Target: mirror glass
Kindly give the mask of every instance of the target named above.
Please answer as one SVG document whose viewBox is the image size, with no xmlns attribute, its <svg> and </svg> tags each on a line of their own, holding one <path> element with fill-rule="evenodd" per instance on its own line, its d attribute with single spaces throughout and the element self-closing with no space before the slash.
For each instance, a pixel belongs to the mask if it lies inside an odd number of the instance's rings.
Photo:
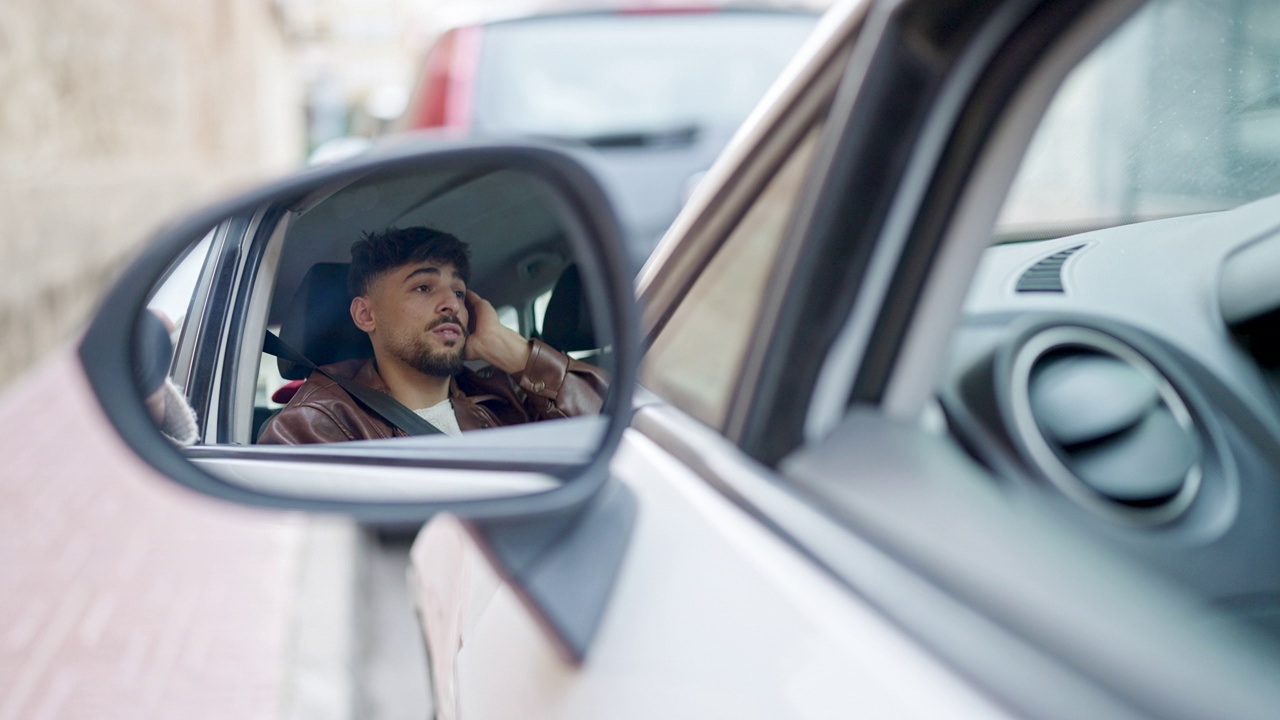
<svg viewBox="0 0 1280 720">
<path fill-rule="evenodd" d="M 592 244 L 553 188 L 532 174 L 505 167 L 376 171 L 293 194 L 218 223 L 192 242 L 159 279 L 134 327 L 134 381 L 158 430 L 201 469 L 231 484 L 297 498 L 439 501 L 516 495 L 549 490 L 595 457 L 607 424 L 600 416 L 611 378 L 611 328 L 601 322 L 602 283 Z"/>
</svg>

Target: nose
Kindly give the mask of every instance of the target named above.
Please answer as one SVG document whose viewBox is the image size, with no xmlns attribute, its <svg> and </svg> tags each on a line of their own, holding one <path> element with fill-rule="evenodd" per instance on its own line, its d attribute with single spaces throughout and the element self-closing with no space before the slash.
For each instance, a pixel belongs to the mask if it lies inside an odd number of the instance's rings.
<svg viewBox="0 0 1280 720">
<path fill-rule="evenodd" d="M 462 300 L 456 296 L 452 290 L 447 290 L 438 304 L 437 309 L 437 314 L 459 315 L 462 304 Z"/>
</svg>

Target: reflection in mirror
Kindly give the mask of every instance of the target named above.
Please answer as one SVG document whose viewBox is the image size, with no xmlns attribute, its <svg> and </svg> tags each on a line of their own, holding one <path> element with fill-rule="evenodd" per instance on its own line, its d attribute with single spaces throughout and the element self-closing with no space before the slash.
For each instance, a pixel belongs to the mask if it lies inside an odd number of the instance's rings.
<svg viewBox="0 0 1280 720">
<path fill-rule="evenodd" d="M 533 175 L 506 168 L 376 172 L 262 206 L 251 214 L 223 221 L 172 264 L 134 326 L 135 382 L 158 429 L 201 468 L 228 482 L 278 495 L 351 500 L 457 500 L 543 492 L 596 456 L 606 428 L 600 413 L 611 373 L 611 329 L 594 321 L 609 316 L 590 300 L 604 296 L 586 238 L 553 189 Z"/>
</svg>

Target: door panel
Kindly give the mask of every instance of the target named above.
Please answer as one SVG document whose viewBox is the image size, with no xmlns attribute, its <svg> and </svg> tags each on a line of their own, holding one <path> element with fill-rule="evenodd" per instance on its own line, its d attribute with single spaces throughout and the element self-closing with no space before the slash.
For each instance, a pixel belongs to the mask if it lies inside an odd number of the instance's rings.
<svg viewBox="0 0 1280 720">
<path fill-rule="evenodd" d="M 583 666 L 566 663 L 508 586 L 494 583 L 495 576 L 456 521 L 452 530 L 431 524 L 414 547 L 414 559 L 469 556 L 471 565 L 457 575 L 469 583 L 457 598 L 471 615 L 454 623 L 462 630 L 456 658 L 433 653 L 437 682 L 454 689 L 437 692 L 442 699 L 456 689 L 460 718 L 485 718 L 847 718 L 853 709 L 872 717 L 1001 717 L 1000 711 L 868 606 L 816 567 L 811 561 L 709 486 L 680 461 L 637 431 L 628 431 L 613 466 L 617 477 L 636 492 L 640 505 L 638 525 L 604 622 Z M 739 455 L 723 440 L 715 460 L 732 464 Z M 455 717 L 441 705 L 441 718 Z M 431 638 L 433 648 L 450 645 Z"/>
</svg>

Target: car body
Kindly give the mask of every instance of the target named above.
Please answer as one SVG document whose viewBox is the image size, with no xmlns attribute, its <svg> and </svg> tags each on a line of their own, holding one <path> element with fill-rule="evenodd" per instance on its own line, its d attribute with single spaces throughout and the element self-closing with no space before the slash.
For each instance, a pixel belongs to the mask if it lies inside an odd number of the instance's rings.
<svg viewBox="0 0 1280 720">
<path fill-rule="evenodd" d="M 840 177 L 819 158 L 796 185 L 789 220 L 769 227 L 776 258 L 763 268 L 733 266 L 738 226 L 749 224 L 766 169 L 804 152 L 806 125 L 822 124 L 816 108 L 834 107 L 826 123 L 848 133 L 849 96 L 824 72 L 866 72 L 869 51 L 854 40 L 876 28 L 856 2 L 829 15 L 826 30 L 706 182 L 706 190 L 678 220 L 640 278 L 649 354 L 640 384 L 655 393 L 640 407 L 613 465 L 614 475 L 638 493 L 638 525 L 598 637 L 581 666 L 565 662 L 465 524 L 445 517 L 431 522 L 417 540 L 414 573 L 441 717 L 1196 717 L 1268 714 L 1266 693 L 1241 695 L 1209 669 L 1221 661 L 1265 686 L 1273 650 L 1252 654 L 1274 596 L 1274 468 L 1247 479 L 1221 466 L 1233 441 L 1207 434 L 1262 422 L 1275 428 L 1277 401 L 1255 362 L 1223 328 L 1274 304 L 1260 283 L 1238 281 L 1247 291 L 1230 291 L 1228 281 L 1251 260 L 1230 258 L 1275 229 L 1274 198 L 1222 216 L 1199 214 L 1280 190 L 1264 181 L 1223 198 L 1206 191 L 1157 192 L 1181 179 L 1148 171 L 1104 188 L 1115 194 L 1146 190 L 1146 206 L 1126 218 L 1109 210 L 1125 204 L 1100 191 L 1085 204 L 1067 182 L 1054 186 L 1029 166 L 1013 188 L 1023 194 L 1004 207 L 996 246 L 936 251 L 953 266 L 897 302 L 918 314 L 880 310 L 917 333 L 902 339 L 891 385 L 860 396 L 845 378 L 805 378 L 803 357 L 838 359 L 842 334 L 803 319 L 844 294 L 831 284 L 830 296 L 799 283 L 801 272 L 822 276 L 783 242 L 802 246 L 823 216 L 818 186 Z M 1036 430 L 1044 421 L 1021 398 L 1045 377 L 1038 365 L 1057 352 L 1156 368 L 1163 396 L 1204 405 L 1176 412 L 1181 427 L 1144 451 L 1120 443 L 1125 474 L 1151 468 L 1181 482 L 1118 499 L 1063 472 L 1071 455 Z M 1203 651 L 1219 660 L 1191 662 L 1206 684 L 1177 694 L 1174 679 L 1186 651 L 1164 644 L 1171 624 L 1186 630 L 1202 611 L 1194 603 L 1228 608 L 1251 622 L 1236 638 L 1221 618 Z M 1063 379 L 1065 421 L 1105 415 L 1119 390 L 1099 377 Z M 1131 139 L 1131 163 L 1175 165 L 1167 158 L 1184 126 Z M 1195 3 L 1155 3 L 1125 33 L 1187 13 L 1214 15 Z M 1195 185 L 1223 152 L 1183 150 L 1182 176 Z M 762 400 L 771 355 L 799 379 Z M 1225 295 L 1253 297 L 1234 321 L 1213 310 L 1219 285 Z M 959 287 L 938 289 L 980 262 L 955 331 Z M 1076 153 L 1089 141 L 1112 144 L 1121 133 L 1058 133 Z M 1126 441 L 1152 421 L 1138 418 L 1096 434 Z M 822 420 L 820 395 L 863 398 Z M 1037 140 L 1030 165 L 1053 162 L 1055 137 Z M 1045 125 L 1068 126 L 1084 112 L 1078 105 L 1048 116 Z M 1189 94 L 1225 83 L 1219 73 L 1173 89 Z M 991 223 L 1003 192 L 994 189 L 967 202 L 984 205 Z M 1082 234 L 1072 231 L 1129 224 L 1148 217 L 1189 216 Z M 930 438 L 947 437 L 965 451 L 938 454 Z M 1244 454 L 1273 452 L 1275 429 Z M 1274 278 L 1275 265 L 1256 258 L 1252 272 Z M 1039 650 L 1025 658 L 1005 641 L 1029 642 Z M 773 440 L 791 423 L 791 441 L 781 451 Z M 855 214 L 850 200 L 827 199 L 835 208 Z M 837 145 L 825 129 L 817 155 Z M 1035 286 L 1046 274 L 1068 289 Z M 1042 665 L 1064 663 L 1077 668 L 1063 675 Z M 1067 80 L 1068 91 L 1083 93 L 1079 77 Z M 1189 461 L 1181 451 L 1193 447 L 1204 455 Z M 1211 125 L 1210 112 L 1185 124 Z M 808 405 L 798 418 L 782 409 Z M 1244 508 L 1262 504 L 1255 522 Z"/>
<path fill-rule="evenodd" d="M 454 27 L 445 32 L 427 53 L 406 110 L 396 126 L 399 131 L 430 130 L 494 137 L 530 137 L 584 145 L 597 151 L 589 159 L 609 189 L 633 246 L 633 258 L 638 269 L 677 213 L 692 188 L 810 32 L 819 15 L 811 11 L 770 8 L 670 6 L 603 11 L 549 13 Z"/>
<path fill-rule="evenodd" d="M 887 0 L 837 4 L 692 198 L 638 277 L 640 363 L 629 342 L 630 282 L 601 192 L 561 153 L 540 149 L 495 156 L 499 167 L 533 168 L 552 179 L 569 213 L 597 236 L 576 247 L 614 332 L 616 405 L 605 412 L 599 451 L 550 491 L 451 505 L 299 494 L 220 487 L 143 427 L 141 404 L 109 384 L 121 371 L 85 365 L 120 433 L 156 468 L 207 493 L 259 504 L 424 519 L 411 572 L 439 717 L 1272 717 L 1280 703 L 1280 654 L 1274 634 L 1280 572 L 1274 549 L 1280 498 L 1280 399 L 1275 388 L 1280 219 L 1270 118 L 1279 19 L 1266 3 Z M 388 166 L 354 165 L 215 208 L 165 239 L 135 273 L 154 278 L 209 220 L 284 201 Z M 493 468 L 457 449 L 442 462 L 421 445 L 351 468 L 352 481 L 384 464 L 422 457 L 402 471 L 423 478 L 483 479 Z M 127 354 L 118 322 L 146 293 L 124 283 L 86 338 L 81 353 Z M 410 158 L 442 168 L 494 159 L 471 149 Z M 266 474 L 296 474 L 302 458 L 283 456 Z"/>
</svg>

